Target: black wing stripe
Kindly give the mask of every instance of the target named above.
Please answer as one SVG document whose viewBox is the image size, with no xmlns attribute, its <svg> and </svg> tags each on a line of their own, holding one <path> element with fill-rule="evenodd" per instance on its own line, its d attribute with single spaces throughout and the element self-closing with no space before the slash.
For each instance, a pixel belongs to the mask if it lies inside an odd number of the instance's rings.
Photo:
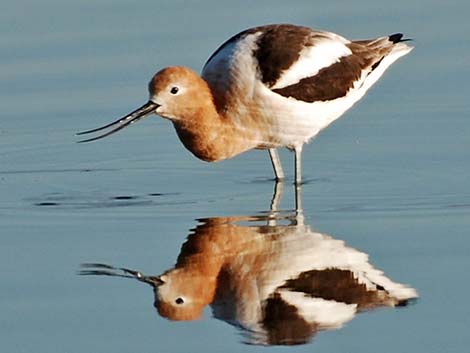
<svg viewBox="0 0 470 353">
<path fill-rule="evenodd" d="M 340 58 L 340 61 L 320 70 L 318 73 L 313 76 L 302 79 L 297 83 L 281 88 L 272 90 L 285 97 L 291 97 L 305 102 L 326 101 L 337 99 L 345 96 L 349 90 L 353 87 L 354 83 L 360 79 L 363 70 L 370 66 L 371 62 L 355 55 L 351 55 Z"/>
<path fill-rule="evenodd" d="M 258 46 L 253 53 L 257 61 L 261 76 L 261 81 L 269 87 L 273 86 L 281 76 L 283 72 L 291 67 L 299 58 L 304 47 L 312 44 L 312 30 L 306 27 L 302 27 L 290 25 L 273 25 L 265 28 L 263 33 L 258 40 Z"/>
</svg>

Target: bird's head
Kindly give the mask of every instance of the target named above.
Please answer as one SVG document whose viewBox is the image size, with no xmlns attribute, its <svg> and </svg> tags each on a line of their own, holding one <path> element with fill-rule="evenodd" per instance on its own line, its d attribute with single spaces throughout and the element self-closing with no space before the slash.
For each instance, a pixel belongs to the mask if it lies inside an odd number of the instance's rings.
<svg viewBox="0 0 470 353">
<path fill-rule="evenodd" d="M 203 116 L 205 108 L 213 108 L 214 104 L 210 88 L 204 80 L 195 72 L 187 67 L 177 66 L 172 66 L 161 70 L 154 75 L 148 86 L 150 99 L 147 103 L 125 116 L 111 123 L 95 129 L 79 132 L 78 135 L 83 135 L 105 130 L 110 130 L 105 133 L 94 137 L 79 141 L 80 142 L 88 142 L 100 139 L 110 135 L 153 113 L 177 123 L 182 124 L 186 122 L 195 120 L 199 116 Z"/>
<path fill-rule="evenodd" d="M 149 83 L 149 87 L 150 101 L 157 105 L 155 113 L 163 117 L 176 122 L 191 118 L 196 115 L 206 102 L 212 102 L 210 90 L 205 81 L 195 72 L 187 67 L 176 66 L 166 68 L 156 73 Z"/>
</svg>

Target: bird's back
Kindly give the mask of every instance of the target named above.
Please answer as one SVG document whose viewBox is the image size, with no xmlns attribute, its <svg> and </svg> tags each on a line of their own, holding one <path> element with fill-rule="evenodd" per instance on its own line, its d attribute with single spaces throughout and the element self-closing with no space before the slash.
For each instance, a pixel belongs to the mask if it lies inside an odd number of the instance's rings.
<svg viewBox="0 0 470 353">
<path fill-rule="evenodd" d="M 264 126 L 266 134 L 259 138 L 272 147 L 283 146 L 292 147 L 306 142 L 343 113 L 365 94 L 367 90 L 383 73 L 388 66 L 399 57 L 412 49 L 401 42 L 402 38 L 399 34 L 376 39 L 352 42 L 334 33 L 318 31 L 305 27 L 282 24 L 251 28 L 234 36 L 220 46 L 208 60 L 203 68 L 202 77 L 209 84 L 219 113 L 241 126 Z"/>
</svg>

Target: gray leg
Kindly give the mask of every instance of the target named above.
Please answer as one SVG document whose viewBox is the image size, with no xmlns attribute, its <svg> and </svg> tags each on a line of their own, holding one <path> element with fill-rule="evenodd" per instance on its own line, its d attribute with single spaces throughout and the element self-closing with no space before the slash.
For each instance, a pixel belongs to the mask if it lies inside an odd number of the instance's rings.
<svg viewBox="0 0 470 353">
<path fill-rule="evenodd" d="M 301 173 L 301 160 L 302 146 L 295 148 L 295 205 L 297 214 L 300 216 L 302 215 L 302 211 L 301 190 L 301 184 L 302 180 Z"/>
<path fill-rule="evenodd" d="M 301 190 L 301 186 L 300 182 L 298 185 L 296 182 L 295 187 L 295 208 L 296 214 L 299 218 L 303 220 L 303 212 L 302 203 Z"/>
<path fill-rule="evenodd" d="M 273 167 L 275 175 L 277 181 L 281 181 L 285 178 L 284 174 L 280 160 L 277 150 L 273 148 L 271 148 L 270 150 L 269 148 L 269 153 Z"/>
<path fill-rule="evenodd" d="M 302 180 L 301 173 L 301 160 L 302 146 L 300 146 L 295 148 L 295 183 L 296 185 L 300 185 Z"/>
</svg>

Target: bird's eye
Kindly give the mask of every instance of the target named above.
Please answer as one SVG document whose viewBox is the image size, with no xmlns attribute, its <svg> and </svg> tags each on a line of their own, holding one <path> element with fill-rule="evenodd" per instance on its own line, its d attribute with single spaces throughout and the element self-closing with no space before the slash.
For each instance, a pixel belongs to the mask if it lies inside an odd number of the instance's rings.
<svg viewBox="0 0 470 353">
<path fill-rule="evenodd" d="M 170 90 L 170 93 L 174 95 L 178 93 L 179 89 L 177 86 L 173 86 Z"/>
<path fill-rule="evenodd" d="M 184 303 L 184 299 L 180 297 L 178 297 L 175 301 L 176 304 L 180 305 Z"/>
</svg>

